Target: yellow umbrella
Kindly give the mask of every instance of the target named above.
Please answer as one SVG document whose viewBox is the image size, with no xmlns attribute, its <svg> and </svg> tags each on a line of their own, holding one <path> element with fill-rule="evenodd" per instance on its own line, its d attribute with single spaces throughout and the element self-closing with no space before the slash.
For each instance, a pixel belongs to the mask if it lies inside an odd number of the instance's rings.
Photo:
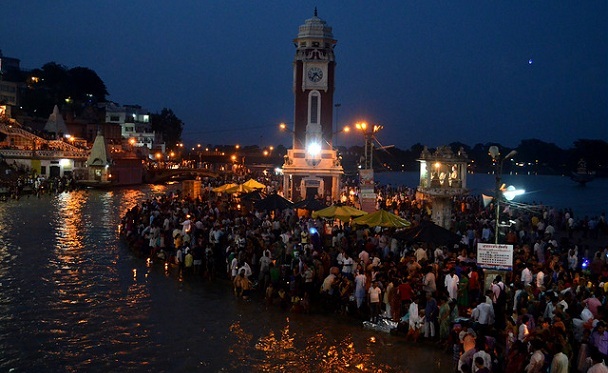
<svg viewBox="0 0 608 373">
<path fill-rule="evenodd" d="M 224 192 L 228 189 L 238 186 L 238 184 L 230 183 L 228 183 L 212 189 L 213 192 L 219 193 Z"/>
<path fill-rule="evenodd" d="M 254 191 L 254 189 L 248 187 L 243 184 L 239 184 L 241 185 L 236 185 L 232 187 L 225 190 L 225 192 L 230 194 L 239 193 L 248 193 Z"/>
<path fill-rule="evenodd" d="M 266 187 L 267 186 L 253 179 L 249 179 L 249 180 L 242 184 L 243 185 L 249 188 L 254 189 L 265 189 Z"/>
<path fill-rule="evenodd" d="M 313 212 L 312 215 L 313 218 L 333 218 L 338 219 L 344 221 L 348 221 L 352 218 L 358 217 L 367 214 L 367 212 L 348 206 L 333 205 L 324 209 Z"/>
<path fill-rule="evenodd" d="M 406 220 L 401 218 L 394 214 L 384 210 L 379 210 L 372 213 L 353 219 L 356 224 L 369 226 L 374 227 L 378 226 L 383 227 L 408 228 L 412 224 Z"/>
</svg>

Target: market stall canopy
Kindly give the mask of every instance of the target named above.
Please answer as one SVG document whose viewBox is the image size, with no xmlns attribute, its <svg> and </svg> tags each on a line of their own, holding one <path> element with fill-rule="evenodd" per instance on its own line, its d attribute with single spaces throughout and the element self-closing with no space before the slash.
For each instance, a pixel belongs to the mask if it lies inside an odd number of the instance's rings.
<svg viewBox="0 0 608 373">
<path fill-rule="evenodd" d="M 333 205 L 328 207 L 321 210 L 315 211 L 311 214 L 313 218 L 332 218 L 341 220 L 345 222 L 349 221 L 351 218 L 355 218 L 367 214 L 367 212 L 360 210 L 350 206 Z"/>
<path fill-rule="evenodd" d="M 256 189 L 248 187 L 243 184 L 239 184 L 241 185 L 236 185 L 232 187 L 225 190 L 225 192 L 230 194 L 239 193 L 248 193 L 253 191 Z"/>
<path fill-rule="evenodd" d="M 294 208 L 302 209 L 310 211 L 315 211 L 323 209 L 327 207 L 323 202 L 317 199 L 306 199 L 295 203 Z"/>
<path fill-rule="evenodd" d="M 353 220 L 356 224 L 369 226 L 372 227 L 376 227 L 378 226 L 383 227 L 406 228 L 411 226 L 411 223 L 390 212 L 383 210 L 379 210 L 359 217 Z"/>
<path fill-rule="evenodd" d="M 265 210 L 269 211 L 278 210 L 282 210 L 294 207 L 294 203 L 287 199 L 275 193 L 274 193 L 259 201 L 255 202 L 254 207 L 259 210 Z"/>
<path fill-rule="evenodd" d="M 242 185 L 255 190 L 256 189 L 265 189 L 266 187 L 267 186 L 253 179 L 249 179 L 244 183 Z"/>
<path fill-rule="evenodd" d="M 230 183 L 228 183 L 212 189 L 213 192 L 219 193 L 226 192 L 227 189 L 233 188 L 238 186 L 238 184 Z"/>
<path fill-rule="evenodd" d="M 263 199 L 264 197 L 260 191 L 259 190 L 255 190 L 255 191 L 245 194 L 241 196 L 241 200 L 250 201 L 259 201 Z"/>
<path fill-rule="evenodd" d="M 431 221 L 423 220 L 420 224 L 405 230 L 401 231 L 395 233 L 394 237 L 401 240 L 416 242 L 423 242 L 432 243 L 436 245 L 446 245 L 455 244 L 461 241 L 462 237 L 461 236 L 442 227 L 437 225 Z"/>
</svg>

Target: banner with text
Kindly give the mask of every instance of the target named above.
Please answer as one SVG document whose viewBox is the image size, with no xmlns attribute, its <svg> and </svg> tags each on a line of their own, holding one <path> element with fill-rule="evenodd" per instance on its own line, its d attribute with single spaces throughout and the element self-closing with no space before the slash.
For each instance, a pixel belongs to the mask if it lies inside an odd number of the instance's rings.
<svg viewBox="0 0 608 373">
<path fill-rule="evenodd" d="M 512 270 L 513 264 L 513 245 L 507 245 L 479 243 L 477 247 L 477 265 L 482 268 L 487 269 L 508 270 L 508 271 Z"/>
</svg>

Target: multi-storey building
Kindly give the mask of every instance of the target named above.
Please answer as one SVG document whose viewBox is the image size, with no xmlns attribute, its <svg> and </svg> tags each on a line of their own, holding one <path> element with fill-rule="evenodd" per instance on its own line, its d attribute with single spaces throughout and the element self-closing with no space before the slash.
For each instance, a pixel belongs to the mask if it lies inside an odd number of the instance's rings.
<svg viewBox="0 0 608 373">
<path fill-rule="evenodd" d="M 121 137 L 124 139 L 135 139 L 134 147 L 146 147 L 150 149 L 158 148 L 159 139 L 151 128 L 150 118 L 151 116 L 147 110 L 138 105 L 120 105 L 112 102 L 104 103 L 106 115 L 105 119 L 106 123 L 120 124 L 121 128 Z"/>
</svg>

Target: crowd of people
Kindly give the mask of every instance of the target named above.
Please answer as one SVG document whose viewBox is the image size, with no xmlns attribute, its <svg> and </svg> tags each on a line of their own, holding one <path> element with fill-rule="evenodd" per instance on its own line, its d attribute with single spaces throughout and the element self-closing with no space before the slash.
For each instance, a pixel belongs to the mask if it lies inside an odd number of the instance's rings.
<svg viewBox="0 0 608 373">
<path fill-rule="evenodd" d="M 352 225 L 348 222 L 315 220 L 306 212 L 289 209 L 281 211 L 258 211 L 241 207 L 236 209 L 231 196 L 214 194 L 210 182 L 198 199 L 173 193 L 148 199 L 130 209 L 122 219 L 122 233 L 132 246 L 155 262 L 170 263 L 183 278 L 229 279 L 237 298 L 248 300 L 254 296 L 287 312 L 334 313 L 376 323 L 389 320 L 396 326 L 392 331 L 415 343 L 435 343 L 453 355 L 454 372 L 608 372 L 604 362 L 608 355 L 608 333 L 606 329 L 608 278 L 607 225 L 604 216 L 581 220 L 570 211 L 537 205 L 508 211 L 512 225 L 500 240 L 513 245 L 513 266 L 511 271 L 491 272 L 478 267 L 476 261 L 476 244 L 495 241 L 493 205 L 484 207 L 478 199 L 470 196 L 455 200 L 451 230 L 461 238 L 457 242 L 443 243 L 403 240 L 395 229 Z M 417 200 L 414 189 L 388 187 L 378 188 L 378 206 L 408 219 L 414 226 L 429 218 L 430 208 L 427 201 Z"/>
</svg>

